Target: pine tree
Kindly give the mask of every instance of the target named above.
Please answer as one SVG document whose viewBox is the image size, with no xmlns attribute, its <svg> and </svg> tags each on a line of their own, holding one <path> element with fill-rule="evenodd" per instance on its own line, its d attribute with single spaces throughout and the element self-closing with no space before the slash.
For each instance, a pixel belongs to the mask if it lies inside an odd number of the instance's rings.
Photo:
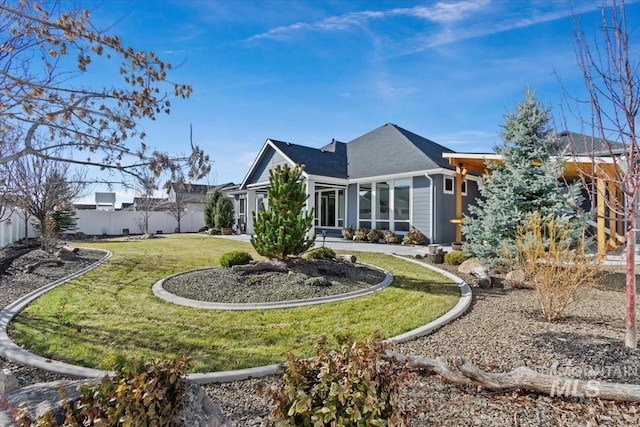
<svg viewBox="0 0 640 427">
<path fill-rule="evenodd" d="M 222 197 L 222 193 L 218 190 L 215 190 L 211 195 L 207 203 L 204 208 L 205 223 L 208 228 L 216 228 L 216 208 L 218 200 Z"/>
<path fill-rule="evenodd" d="M 308 197 L 301 177 L 303 168 L 299 166 L 291 169 L 287 164 L 270 171 L 268 199 L 269 210 L 258 213 L 253 212 L 254 234 L 251 238 L 251 242 L 258 253 L 271 259 L 285 260 L 289 255 L 299 255 L 313 246 L 315 241 L 315 235 L 311 237 L 307 235 L 312 226 L 314 211 L 307 212 L 305 204 Z"/>
<path fill-rule="evenodd" d="M 484 185 L 481 190 L 482 198 L 477 200 L 477 204 L 469 208 L 471 216 L 466 217 L 463 227 L 465 238 L 464 251 L 479 257 L 487 266 L 494 266 L 500 263 L 501 254 L 505 249 L 515 256 L 515 239 L 518 227 L 522 226 L 527 218 L 537 211 L 542 218 L 552 218 L 556 221 L 568 221 L 583 218 L 577 210 L 582 201 L 582 197 L 577 186 L 565 186 L 557 181 L 563 165 L 550 156 L 551 150 L 555 147 L 556 137 L 549 124 L 551 119 L 550 112 L 535 98 L 533 93 L 527 91 L 524 101 L 517 105 L 514 113 L 506 115 L 502 129 L 502 144 L 495 149 L 502 157 L 504 165 L 492 162 L 488 164 L 490 171 L 484 178 Z"/>
</svg>

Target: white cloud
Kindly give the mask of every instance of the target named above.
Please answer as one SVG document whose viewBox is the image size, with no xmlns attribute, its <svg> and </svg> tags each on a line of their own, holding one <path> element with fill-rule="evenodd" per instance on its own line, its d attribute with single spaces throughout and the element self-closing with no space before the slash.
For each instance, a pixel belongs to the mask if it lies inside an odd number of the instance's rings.
<svg viewBox="0 0 640 427">
<path fill-rule="evenodd" d="M 469 146 L 473 145 L 475 147 L 491 147 L 499 140 L 499 136 L 497 133 L 475 130 L 464 130 L 460 131 L 435 135 L 434 135 L 433 140 L 446 146 Z"/>
<path fill-rule="evenodd" d="M 473 12 L 481 9 L 488 4 L 490 0 L 466 0 L 454 2 L 439 2 L 432 6 L 418 6 L 411 8 L 397 8 L 385 11 L 369 11 L 353 12 L 341 15 L 329 17 L 313 23 L 299 22 L 291 25 L 274 28 L 266 32 L 252 36 L 245 41 L 254 41 L 262 39 L 273 40 L 288 40 L 296 33 L 304 30 L 315 31 L 350 31 L 360 28 L 370 21 L 383 19 L 396 16 L 407 16 L 426 20 L 434 23 L 447 24 L 463 19 Z"/>
</svg>

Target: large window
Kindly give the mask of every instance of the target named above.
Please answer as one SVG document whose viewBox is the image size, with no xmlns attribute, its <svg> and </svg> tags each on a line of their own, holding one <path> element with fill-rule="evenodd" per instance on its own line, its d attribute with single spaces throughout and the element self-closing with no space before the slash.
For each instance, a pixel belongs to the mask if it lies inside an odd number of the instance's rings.
<svg viewBox="0 0 640 427">
<path fill-rule="evenodd" d="M 315 191 L 315 225 L 322 227 L 344 227 L 345 205 L 345 192 L 342 188 L 341 190 L 331 189 L 332 190 Z"/>
<path fill-rule="evenodd" d="M 394 180 L 394 194 L 393 207 L 394 231 L 409 231 L 410 225 L 410 179 Z"/>
<path fill-rule="evenodd" d="M 402 232 L 406 232 L 410 230 L 411 208 L 410 196 L 411 186 L 411 178 L 407 178 L 380 182 L 361 184 L 359 186 L 359 200 L 358 227 L 375 228 L 383 230 L 390 230 Z"/>
<path fill-rule="evenodd" d="M 338 193 L 338 227 L 344 227 L 345 207 L 345 191 L 343 190 L 339 190 Z"/>
<path fill-rule="evenodd" d="M 376 185 L 376 224 L 375 228 L 382 230 L 389 230 L 390 191 L 390 187 L 388 182 L 378 182 Z"/>
<path fill-rule="evenodd" d="M 361 227 L 371 228 L 372 210 L 371 212 L 372 204 L 372 188 L 371 184 L 360 184 L 359 189 L 359 223 Z"/>
</svg>

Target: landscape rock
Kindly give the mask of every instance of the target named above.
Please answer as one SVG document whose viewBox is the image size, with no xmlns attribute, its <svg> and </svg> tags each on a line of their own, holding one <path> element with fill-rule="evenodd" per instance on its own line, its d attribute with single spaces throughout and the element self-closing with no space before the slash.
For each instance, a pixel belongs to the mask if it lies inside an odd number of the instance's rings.
<svg viewBox="0 0 640 427">
<path fill-rule="evenodd" d="M 9 409 L 0 412 L 0 426 L 13 426 L 11 410 L 20 407 L 27 411 L 34 420 L 52 410 L 57 423 L 63 424 L 65 418 L 63 405 L 65 401 L 73 403 L 80 398 L 79 387 L 86 385 L 91 386 L 96 384 L 100 379 L 91 379 L 89 380 L 62 380 L 45 383 L 39 383 L 16 390 L 5 395 Z M 219 406 L 214 403 L 204 392 L 201 386 L 194 384 L 190 384 L 184 397 L 185 407 L 178 416 L 186 426 L 199 427 L 230 427 L 231 425 L 225 418 Z"/>
<path fill-rule="evenodd" d="M 527 288 L 531 288 L 531 285 L 525 281 L 525 275 L 523 270 L 514 270 L 507 273 L 505 277 L 505 287 L 510 288 L 520 289 Z"/>
<path fill-rule="evenodd" d="M 55 258 L 61 261 L 75 261 L 77 258 L 76 251 L 72 250 L 63 247 L 59 249 L 54 253 Z"/>
<path fill-rule="evenodd" d="M 458 271 L 462 273 L 468 274 L 472 274 L 472 270 L 476 269 L 477 268 L 482 268 L 486 270 L 486 268 L 485 268 L 477 257 L 473 257 L 466 260 L 461 264 L 458 267 Z"/>
<path fill-rule="evenodd" d="M 485 267 L 479 266 L 480 267 L 473 268 L 470 272 L 477 280 L 479 287 L 485 289 L 492 287 L 492 282 L 490 277 Z"/>
<path fill-rule="evenodd" d="M 306 286 L 310 286 L 327 287 L 332 285 L 332 284 L 329 280 L 324 277 L 320 276 L 316 276 L 314 277 L 310 277 L 304 281 Z"/>
<path fill-rule="evenodd" d="M 18 379 L 7 369 L 2 369 L 0 372 L 0 394 L 6 394 L 11 392 L 19 388 Z"/>
</svg>

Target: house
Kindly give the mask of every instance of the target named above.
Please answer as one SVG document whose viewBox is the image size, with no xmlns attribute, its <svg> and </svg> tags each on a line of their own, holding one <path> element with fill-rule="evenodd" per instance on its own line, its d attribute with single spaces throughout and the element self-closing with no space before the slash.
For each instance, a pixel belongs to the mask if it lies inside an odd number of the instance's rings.
<svg viewBox="0 0 640 427">
<path fill-rule="evenodd" d="M 550 148 L 551 154 L 564 165 L 561 179 L 565 182 L 579 182 L 583 187 L 584 203 L 582 207 L 585 211 L 590 213 L 593 220 L 589 221 L 596 239 L 598 256 L 604 257 L 608 251 L 612 250 L 625 243 L 624 232 L 625 222 L 623 213 L 615 208 L 624 204 L 625 197 L 616 184 L 617 174 L 621 165 L 620 157 L 626 154 L 627 147 L 623 144 L 569 131 L 559 132 L 555 146 Z M 479 175 L 487 174 L 489 167 L 487 162 L 502 164 L 502 158 L 499 154 L 491 153 L 482 154 L 474 153 L 459 153 L 449 152 L 442 155 L 451 165 Z M 462 217 L 457 214 L 455 222 Z"/>
<path fill-rule="evenodd" d="M 450 163 L 443 155 L 454 151 L 391 123 L 388 123 L 347 143 L 334 140 L 322 148 L 313 148 L 272 139 L 267 139 L 235 195 L 243 209 L 239 213 L 239 221 L 246 223 L 246 232 L 251 234 L 253 230 L 251 212 L 266 209 L 269 171 L 279 165 L 305 165 L 303 176 L 309 198 L 306 206 L 315 212 L 315 232 L 325 231 L 332 234 L 339 234 L 342 228 L 349 226 L 355 229 L 364 227 L 392 231 L 403 236 L 413 227 L 421 231 L 430 242 L 447 244 L 461 239 L 457 222 L 479 195 L 480 177 Z"/>
</svg>

